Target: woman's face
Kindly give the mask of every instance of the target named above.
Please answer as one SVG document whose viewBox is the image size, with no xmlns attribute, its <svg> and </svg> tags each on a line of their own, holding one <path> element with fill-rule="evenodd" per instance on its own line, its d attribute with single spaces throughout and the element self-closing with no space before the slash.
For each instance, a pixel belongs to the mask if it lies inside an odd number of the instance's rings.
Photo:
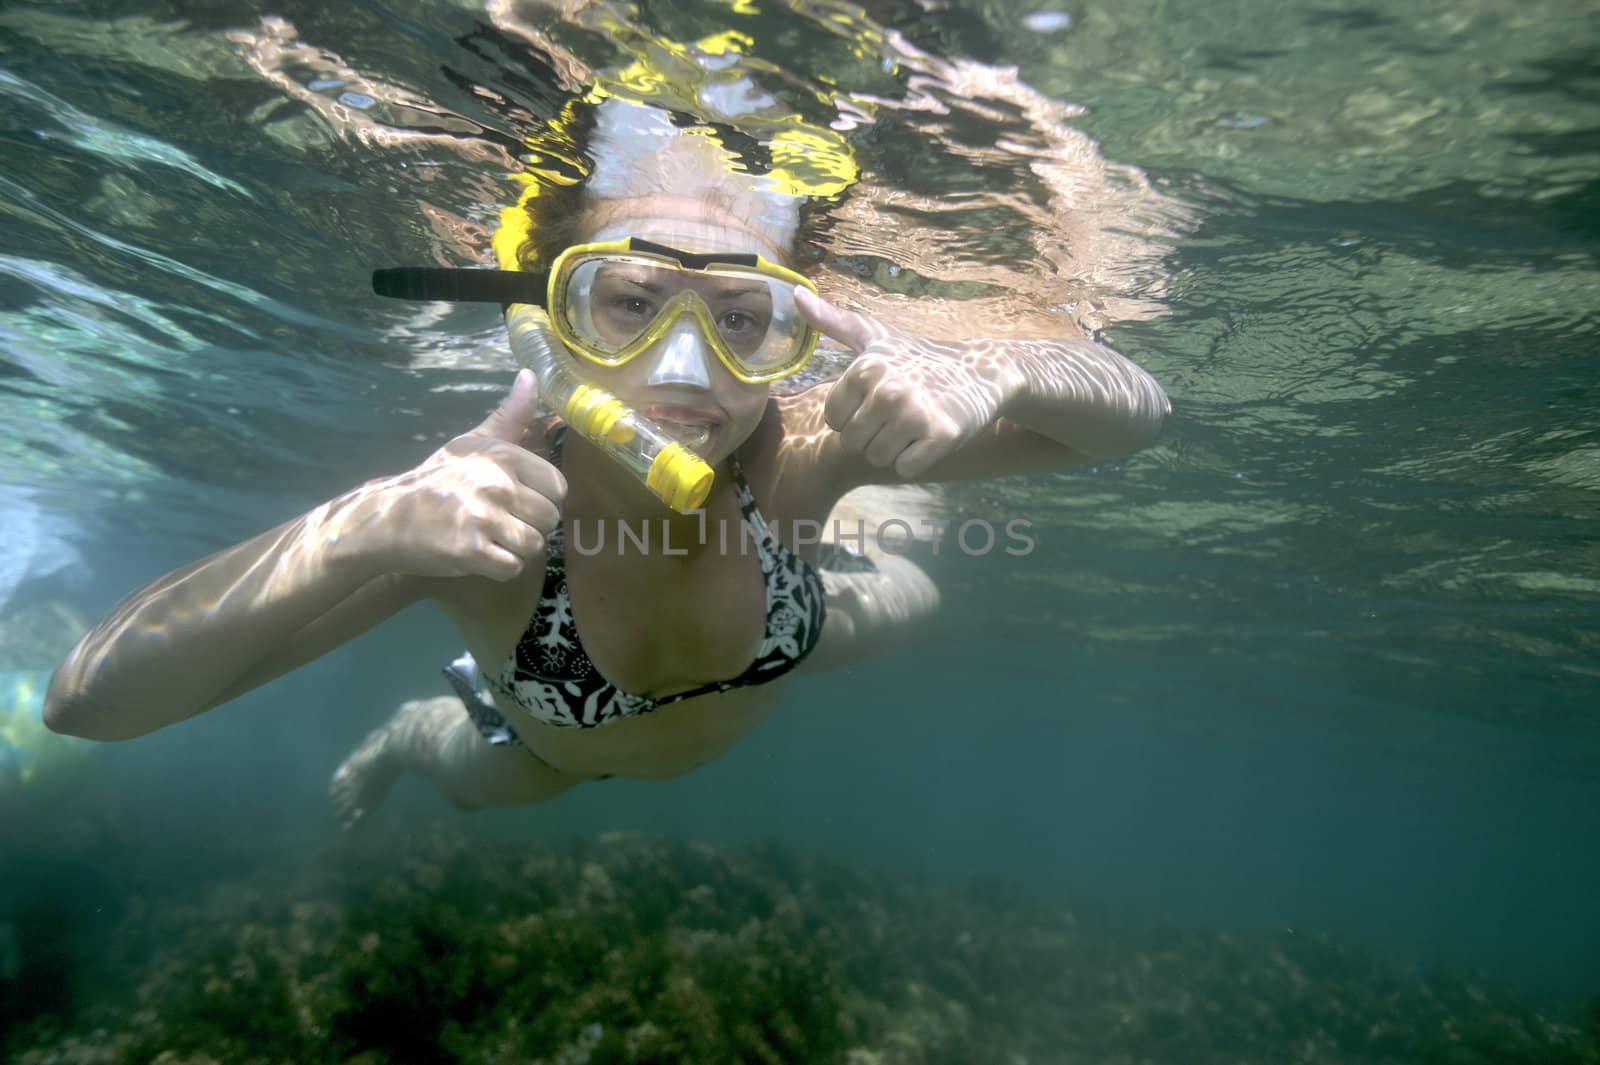
<svg viewBox="0 0 1600 1065">
<path fill-rule="evenodd" d="M 728 457 L 752 434 L 763 416 L 770 386 L 742 382 L 725 367 L 692 319 L 684 316 L 653 346 L 619 367 L 608 367 L 582 362 L 583 374 L 692 447 L 713 465 Z M 665 195 L 656 195 L 621 201 L 602 201 L 587 208 L 577 233 L 580 244 L 636 237 L 686 252 L 756 253 L 777 262 L 781 253 L 767 234 L 728 220 L 727 214 L 695 200 Z M 715 311 L 716 293 L 701 293 Z"/>
</svg>

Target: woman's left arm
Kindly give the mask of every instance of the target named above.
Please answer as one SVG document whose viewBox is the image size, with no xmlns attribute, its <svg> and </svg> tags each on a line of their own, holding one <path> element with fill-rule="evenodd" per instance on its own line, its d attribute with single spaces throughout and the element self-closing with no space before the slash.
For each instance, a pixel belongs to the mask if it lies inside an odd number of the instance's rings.
<svg viewBox="0 0 1600 1065">
<path fill-rule="evenodd" d="M 1153 441 L 1170 409 L 1170 401 L 1153 377 L 1114 350 L 1083 339 L 1027 339 L 935 341 L 831 305 L 798 288 L 799 307 L 819 330 L 855 351 L 858 356 L 839 378 L 806 394 L 829 429 L 826 462 L 841 489 L 881 481 L 939 481 L 992 477 L 1127 455 Z"/>
</svg>

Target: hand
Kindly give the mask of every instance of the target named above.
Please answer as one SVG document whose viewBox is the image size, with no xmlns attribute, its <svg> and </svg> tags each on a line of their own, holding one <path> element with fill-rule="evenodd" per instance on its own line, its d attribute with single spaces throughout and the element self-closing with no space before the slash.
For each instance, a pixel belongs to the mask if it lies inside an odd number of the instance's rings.
<svg viewBox="0 0 1600 1065">
<path fill-rule="evenodd" d="M 508 396 L 482 424 L 450 441 L 416 468 L 404 474 L 369 483 L 335 503 L 328 515 L 338 544 L 381 572 L 430 577 L 478 576 L 503 581 L 511 579 L 544 550 L 548 535 L 557 527 L 567 485 L 556 467 L 530 450 L 543 442 L 529 437 L 538 402 L 538 384 L 532 371 L 520 371 Z"/>
<path fill-rule="evenodd" d="M 974 344 L 939 342 L 886 325 L 871 317 L 831 305 L 799 285 L 795 297 L 802 312 L 821 333 L 842 343 L 858 356 L 833 384 L 824 407 L 825 422 L 840 435 L 845 452 L 862 455 L 874 467 L 890 468 L 903 479 L 915 479 L 967 443 L 996 420 L 1007 392 Z"/>
</svg>

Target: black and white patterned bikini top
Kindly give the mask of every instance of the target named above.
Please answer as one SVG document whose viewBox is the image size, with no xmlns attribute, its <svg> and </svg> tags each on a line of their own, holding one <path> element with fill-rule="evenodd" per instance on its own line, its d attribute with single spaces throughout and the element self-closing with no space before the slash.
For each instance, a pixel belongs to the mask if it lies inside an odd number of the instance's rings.
<svg viewBox="0 0 1600 1065">
<path fill-rule="evenodd" d="M 563 534 L 560 526 L 550 535 L 542 594 L 533 619 L 498 675 L 489 678 L 490 687 L 545 724 L 572 727 L 592 727 L 705 694 L 766 683 L 793 669 L 815 647 L 824 619 L 825 590 L 818 571 L 782 544 L 772 533 L 762 517 L 736 457 L 730 460 L 734 490 L 749 534 L 740 544 L 753 542 L 767 589 L 765 635 L 750 667 L 733 679 L 707 683 L 688 691 L 656 699 L 623 691 L 601 675 L 581 646 L 574 622 L 564 560 Z M 554 463 L 560 464 L 560 432 L 554 437 Z"/>
</svg>

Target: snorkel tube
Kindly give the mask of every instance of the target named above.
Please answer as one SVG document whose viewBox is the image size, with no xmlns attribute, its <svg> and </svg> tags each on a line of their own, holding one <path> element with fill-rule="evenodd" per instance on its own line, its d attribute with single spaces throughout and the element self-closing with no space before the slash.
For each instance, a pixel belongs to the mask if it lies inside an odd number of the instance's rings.
<svg viewBox="0 0 1600 1065">
<path fill-rule="evenodd" d="M 711 467 L 698 455 L 611 394 L 576 379 L 565 366 L 561 344 L 549 326 L 543 308 L 514 302 L 507 307 L 505 318 L 512 352 L 519 364 L 533 370 L 539 382 L 541 401 L 570 427 L 640 478 L 652 493 L 674 511 L 685 513 L 699 509 L 709 494 L 715 476 Z"/>
</svg>

